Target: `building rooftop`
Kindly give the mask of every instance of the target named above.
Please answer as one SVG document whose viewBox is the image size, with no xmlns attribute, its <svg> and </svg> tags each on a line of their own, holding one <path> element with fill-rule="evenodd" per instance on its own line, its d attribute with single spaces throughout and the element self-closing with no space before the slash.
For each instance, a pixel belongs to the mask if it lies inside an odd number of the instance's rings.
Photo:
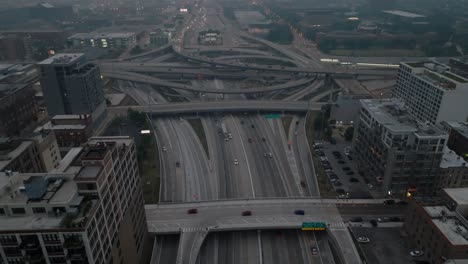
<svg viewBox="0 0 468 264">
<path fill-rule="evenodd" d="M 464 205 L 468 204 L 468 188 L 443 188 L 444 192 L 449 196 L 459 205 Z"/>
<path fill-rule="evenodd" d="M 407 112 L 402 101 L 395 99 L 363 99 L 361 102 L 362 107 L 367 110 L 372 117 L 379 123 L 391 131 L 397 133 L 413 133 L 419 137 L 447 137 L 447 134 L 433 125 L 421 122 L 416 119 Z"/>
<path fill-rule="evenodd" d="M 84 166 L 86 167 L 82 167 L 82 168 L 76 177 L 76 180 L 91 180 L 97 178 L 100 174 L 103 168 L 104 167 L 98 166 Z"/>
<path fill-rule="evenodd" d="M 444 146 L 443 154 L 440 166 L 440 168 L 462 167 L 468 167 L 468 165 L 466 161 L 461 157 L 451 150 L 446 146 Z"/>
<path fill-rule="evenodd" d="M 53 170 L 52 172 L 65 172 L 73 163 L 79 154 L 82 152 L 83 148 L 84 147 L 73 147 L 75 148 L 71 148 L 67 153 L 61 160 L 58 167 Z"/>
<path fill-rule="evenodd" d="M 425 206 L 423 208 L 427 214 L 431 219 L 433 223 L 446 238 L 454 245 L 468 245 L 468 230 L 464 223 L 466 223 L 466 219 L 461 219 L 462 217 L 454 211 L 449 210 L 446 206 Z"/>
<path fill-rule="evenodd" d="M 30 84 L 18 83 L 14 83 L 8 84 L 4 83 L 0 83 L 0 99 L 1 99 L 15 93 L 16 92 L 28 86 Z"/>
<path fill-rule="evenodd" d="M 390 14 L 407 18 L 422 18 L 426 16 L 418 14 L 417 14 L 404 11 L 398 10 L 385 10 L 382 12 L 389 14 Z"/>
<path fill-rule="evenodd" d="M 466 138 L 468 138 L 468 122 L 464 122 L 448 121 L 444 121 L 444 122 L 449 128 L 454 130 L 458 132 L 458 133 L 462 135 Z"/>
<path fill-rule="evenodd" d="M 38 63 L 40 65 L 68 65 L 80 59 L 84 56 L 84 53 L 61 53 L 53 56 Z"/>
<path fill-rule="evenodd" d="M 468 83 L 468 79 L 456 74 L 455 72 L 450 72 L 450 67 L 444 64 L 434 61 L 427 61 L 425 62 L 411 62 L 403 63 L 401 64 L 406 65 L 412 68 L 412 72 L 421 79 L 433 85 L 441 88 L 447 90 L 452 90 L 456 89 L 458 84 L 463 84 Z"/>
<path fill-rule="evenodd" d="M 99 39 L 103 38 L 107 39 L 118 38 L 131 38 L 136 36 L 136 34 L 132 32 L 122 32 L 104 33 L 93 32 L 89 33 L 76 33 L 69 37 L 69 39 Z"/>
<path fill-rule="evenodd" d="M 48 122 L 42 126 L 39 127 L 35 129 L 35 132 L 42 130 L 42 129 L 47 130 L 78 130 L 85 129 L 87 125 L 77 124 L 57 125 L 53 125 L 50 120 L 49 122 Z"/>
</svg>

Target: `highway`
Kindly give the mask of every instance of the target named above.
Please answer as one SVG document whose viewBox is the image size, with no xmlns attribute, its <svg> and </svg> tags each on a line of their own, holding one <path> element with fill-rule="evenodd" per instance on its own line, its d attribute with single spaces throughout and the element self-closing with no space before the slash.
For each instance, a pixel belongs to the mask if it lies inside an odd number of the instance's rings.
<svg viewBox="0 0 468 264">
<path fill-rule="evenodd" d="M 306 112 L 307 110 L 318 111 L 327 103 L 318 102 L 296 101 L 255 101 L 215 101 L 193 102 L 171 103 L 154 103 L 149 106 L 145 103 L 147 105 L 131 106 L 126 106 L 108 107 L 108 111 L 112 112 L 125 114 L 129 108 L 138 111 L 150 113 L 155 116 L 160 115 L 194 114 L 201 113 L 226 112 Z"/>
</svg>

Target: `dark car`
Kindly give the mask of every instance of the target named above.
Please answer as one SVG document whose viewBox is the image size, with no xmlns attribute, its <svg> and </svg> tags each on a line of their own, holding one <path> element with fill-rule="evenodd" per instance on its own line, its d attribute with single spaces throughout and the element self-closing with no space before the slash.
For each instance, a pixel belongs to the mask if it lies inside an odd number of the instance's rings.
<svg viewBox="0 0 468 264">
<path fill-rule="evenodd" d="M 356 178 L 350 178 L 350 182 L 356 183 L 360 181 Z"/>
<path fill-rule="evenodd" d="M 305 188 L 306 187 L 306 183 L 303 181 L 300 182 L 301 187 Z"/>
<path fill-rule="evenodd" d="M 349 167 L 343 167 L 342 170 L 344 171 L 348 171 L 352 169 Z"/>
<path fill-rule="evenodd" d="M 339 160 L 338 163 L 341 164 L 346 164 L 346 162 L 342 160 Z"/>
<path fill-rule="evenodd" d="M 252 143 L 252 139 L 250 138 L 248 138 L 248 142 L 251 143 Z"/>
<path fill-rule="evenodd" d="M 352 222 L 362 222 L 363 220 L 363 218 L 361 217 L 353 217 L 349 220 Z"/>
<path fill-rule="evenodd" d="M 339 188 L 335 190 L 338 194 L 342 194 L 346 193 L 344 189 Z"/>
<path fill-rule="evenodd" d="M 178 162 L 175 163 L 176 167 L 180 167 L 180 162 L 176 161 Z"/>
<path fill-rule="evenodd" d="M 354 175 L 354 172 L 353 171 L 349 171 L 345 173 L 348 175 Z"/>
<path fill-rule="evenodd" d="M 299 215 L 304 215 L 305 214 L 304 210 L 296 210 L 295 209 L 294 214 Z"/>
<path fill-rule="evenodd" d="M 400 201 L 396 203 L 399 205 L 406 205 L 409 203 L 405 201 Z"/>
<path fill-rule="evenodd" d="M 255 127 L 252 123 L 251 128 L 255 128 Z"/>
<path fill-rule="evenodd" d="M 195 208 L 191 208 L 193 209 L 190 209 L 186 212 L 189 214 L 197 214 L 198 212 L 199 211 Z"/>
<path fill-rule="evenodd" d="M 347 154 L 347 158 L 350 160 L 353 160 L 352 156 L 348 155 Z"/>
<path fill-rule="evenodd" d="M 390 200 L 386 200 L 382 203 L 385 205 L 394 205 L 395 204 L 395 200 L 389 199 Z"/>
<path fill-rule="evenodd" d="M 334 181 L 333 184 L 335 186 L 342 186 L 342 183 L 339 181 Z"/>
<path fill-rule="evenodd" d="M 370 221 L 370 222 L 373 227 L 377 227 L 378 225 L 378 224 L 377 220 L 373 219 L 371 220 Z"/>
<path fill-rule="evenodd" d="M 335 155 L 340 155 L 342 154 L 338 151 L 333 151 L 332 154 Z"/>
<path fill-rule="evenodd" d="M 325 154 L 323 151 L 319 151 L 318 154 L 318 155 L 322 157 L 326 155 Z"/>
<path fill-rule="evenodd" d="M 329 174 L 329 178 L 332 179 L 338 179 L 338 176 L 335 174 Z"/>
<path fill-rule="evenodd" d="M 262 141 L 265 142 L 267 140 L 263 137 L 262 136 Z"/>
<path fill-rule="evenodd" d="M 402 222 L 404 219 L 400 217 L 390 217 L 389 221 L 390 220 L 392 222 Z"/>
<path fill-rule="evenodd" d="M 250 211 L 243 211 L 242 214 L 242 216 L 251 216 L 252 214 L 252 212 Z"/>
</svg>

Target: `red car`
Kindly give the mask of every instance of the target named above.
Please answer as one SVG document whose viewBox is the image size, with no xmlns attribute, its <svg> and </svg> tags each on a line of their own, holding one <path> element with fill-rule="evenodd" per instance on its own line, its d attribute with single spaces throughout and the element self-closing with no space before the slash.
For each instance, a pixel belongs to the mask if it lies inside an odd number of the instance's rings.
<svg viewBox="0 0 468 264">
<path fill-rule="evenodd" d="M 199 211 L 195 208 L 191 208 L 193 209 L 190 209 L 186 212 L 189 214 L 197 214 L 198 212 Z"/>
<path fill-rule="evenodd" d="M 250 211 L 244 211 L 243 213 L 242 211 L 242 216 L 251 216 L 252 214 L 252 212 Z"/>
</svg>

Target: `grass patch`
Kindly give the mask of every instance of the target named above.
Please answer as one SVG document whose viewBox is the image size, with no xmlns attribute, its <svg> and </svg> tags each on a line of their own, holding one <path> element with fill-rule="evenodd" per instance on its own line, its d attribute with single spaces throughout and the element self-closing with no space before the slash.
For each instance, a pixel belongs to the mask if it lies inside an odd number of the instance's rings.
<svg viewBox="0 0 468 264">
<path fill-rule="evenodd" d="M 207 141 L 204 129 L 200 118 L 197 118 L 193 119 L 188 119 L 188 121 L 196 133 L 206 153 L 208 158 L 209 158 L 209 153 L 208 148 Z"/>
<path fill-rule="evenodd" d="M 139 149 L 144 152 L 143 158 L 139 159 L 140 176 L 142 177 L 143 193 L 144 199 L 146 204 L 154 204 L 159 202 L 160 180 L 160 162 L 158 149 L 157 142 L 153 134 L 148 134 L 150 135 L 143 136 Z"/>
<path fill-rule="evenodd" d="M 287 138 L 288 138 L 289 128 L 293 118 L 290 116 L 283 116 L 281 117 L 282 121 L 282 122 L 284 129 L 286 137 Z"/>
<path fill-rule="evenodd" d="M 309 145 L 309 148 L 311 152 L 318 184 L 319 189 L 321 197 L 328 198 L 336 197 L 336 193 L 334 189 L 331 185 L 325 172 L 314 150 L 313 145 L 315 137 L 315 133 L 314 124 L 315 120 L 320 113 L 317 111 L 311 111 L 308 113 L 308 117 L 306 121 L 306 133 Z"/>
</svg>

